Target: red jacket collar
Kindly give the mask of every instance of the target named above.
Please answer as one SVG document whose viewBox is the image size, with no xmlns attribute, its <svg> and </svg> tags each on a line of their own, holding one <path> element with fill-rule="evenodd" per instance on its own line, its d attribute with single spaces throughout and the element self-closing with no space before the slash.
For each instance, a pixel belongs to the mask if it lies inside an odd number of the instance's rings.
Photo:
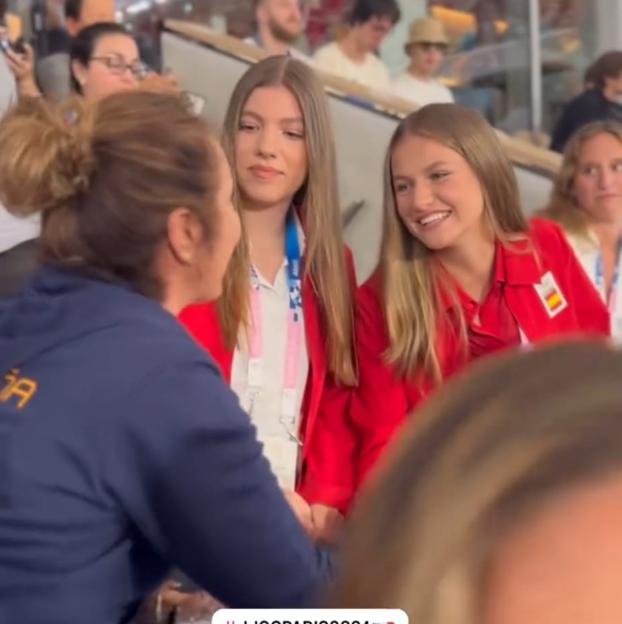
<svg viewBox="0 0 622 624">
<path fill-rule="evenodd" d="M 505 242 L 497 240 L 495 247 L 495 254 L 493 278 L 493 283 L 499 283 L 513 286 L 538 284 L 541 280 L 542 273 L 536 250 L 535 250 L 531 241 L 526 237 Z M 452 309 L 457 304 L 456 297 L 445 289 L 441 288 L 440 293 L 441 302 L 444 310 Z M 458 296 L 462 293 L 458 287 Z"/>
</svg>

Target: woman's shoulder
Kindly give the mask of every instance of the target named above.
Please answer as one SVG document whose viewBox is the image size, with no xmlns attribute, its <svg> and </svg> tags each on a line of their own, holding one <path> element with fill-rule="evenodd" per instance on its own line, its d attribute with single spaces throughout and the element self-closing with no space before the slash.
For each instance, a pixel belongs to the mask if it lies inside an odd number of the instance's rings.
<svg viewBox="0 0 622 624">
<path fill-rule="evenodd" d="M 560 224 L 548 218 L 541 216 L 535 216 L 529 220 L 529 235 L 532 239 L 537 241 L 542 240 L 554 240 L 564 236 L 563 229 Z"/>
<path fill-rule="evenodd" d="M 187 327 L 192 327 L 202 325 L 207 322 L 211 323 L 218 320 L 217 306 L 215 302 L 205 302 L 190 305 L 183 309 L 179 316 L 179 320 Z"/>
</svg>

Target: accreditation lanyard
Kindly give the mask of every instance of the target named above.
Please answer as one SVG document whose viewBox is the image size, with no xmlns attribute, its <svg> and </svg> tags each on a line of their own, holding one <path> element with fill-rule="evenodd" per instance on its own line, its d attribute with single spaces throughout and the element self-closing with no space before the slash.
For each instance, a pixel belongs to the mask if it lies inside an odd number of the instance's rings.
<svg viewBox="0 0 622 624">
<path fill-rule="evenodd" d="M 611 284 L 609 291 L 605 293 L 604 266 L 603 257 L 600 251 L 596 257 L 595 274 L 595 284 L 599 292 L 603 292 L 610 315 L 613 319 L 616 310 L 617 296 L 617 289 L 619 278 L 619 268 L 620 258 L 622 251 L 622 237 L 619 242 L 615 262 L 615 266 Z"/>
<path fill-rule="evenodd" d="M 296 387 L 299 370 L 303 328 L 302 323 L 301 266 L 301 257 L 296 218 L 293 210 L 291 210 L 286 224 L 285 254 L 287 261 L 287 277 L 289 297 L 283 387 L 280 410 L 280 421 L 294 440 L 299 442 L 294 429 L 296 424 Z M 259 277 L 255 268 L 251 266 L 251 291 L 250 295 L 251 323 L 249 342 L 248 382 L 250 402 L 249 413 L 251 413 L 254 403 L 264 384 L 263 363 L 264 344 L 262 310 Z"/>
</svg>

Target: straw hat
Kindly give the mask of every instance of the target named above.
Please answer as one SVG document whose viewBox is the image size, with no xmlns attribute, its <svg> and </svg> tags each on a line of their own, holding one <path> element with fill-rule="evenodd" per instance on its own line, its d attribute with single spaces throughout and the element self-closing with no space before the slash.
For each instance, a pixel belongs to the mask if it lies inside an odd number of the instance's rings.
<svg viewBox="0 0 622 624">
<path fill-rule="evenodd" d="M 435 43 L 447 45 L 449 42 L 442 22 L 432 16 L 417 19 L 412 22 L 410 26 L 408 39 L 405 45 L 405 49 L 407 53 L 412 45 L 418 43 Z"/>
</svg>

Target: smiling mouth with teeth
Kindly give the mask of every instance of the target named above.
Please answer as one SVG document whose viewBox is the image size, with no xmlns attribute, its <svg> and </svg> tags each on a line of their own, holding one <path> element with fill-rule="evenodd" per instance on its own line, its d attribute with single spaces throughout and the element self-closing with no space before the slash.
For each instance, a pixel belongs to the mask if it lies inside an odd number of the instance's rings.
<svg viewBox="0 0 622 624">
<path fill-rule="evenodd" d="M 450 211 L 445 211 L 443 212 L 436 212 L 425 216 L 418 220 L 417 219 L 417 224 L 425 227 L 439 223 L 447 218 L 451 213 Z"/>
</svg>

